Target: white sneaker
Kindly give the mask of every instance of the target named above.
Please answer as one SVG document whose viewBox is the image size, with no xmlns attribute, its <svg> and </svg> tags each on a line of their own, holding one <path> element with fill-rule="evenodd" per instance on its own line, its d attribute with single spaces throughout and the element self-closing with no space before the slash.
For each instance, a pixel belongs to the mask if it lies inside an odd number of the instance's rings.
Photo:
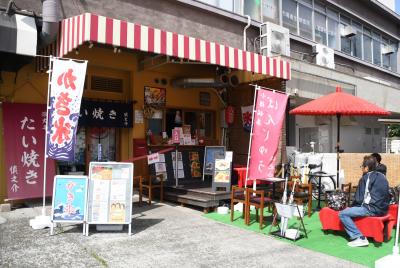
<svg viewBox="0 0 400 268">
<path fill-rule="evenodd" d="M 353 247 L 359 247 L 368 246 L 369 244 L 368 240 L 367 238 L 361 239 L 362 238 L 358 238 L 352 241 L 347 243 L 348 246 Z"/>
</svg>

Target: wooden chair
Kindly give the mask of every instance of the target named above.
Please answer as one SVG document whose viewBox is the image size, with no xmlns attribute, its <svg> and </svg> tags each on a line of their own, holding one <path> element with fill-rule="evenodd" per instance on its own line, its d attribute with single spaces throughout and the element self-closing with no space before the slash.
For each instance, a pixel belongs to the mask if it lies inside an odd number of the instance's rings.
<svg viewBox="0 0 400 268">
<path fill-rule="evenodd" d="M 138 176 L 139 178 L 139 205 L 140 207 L 142 203 L 142 199 L 143 191 L 145 188 L 148 192 L 148 203 L 150 206 L 152 201 L 153 195 L 153 190 L 155 189 L 159 189 L 160 193 L 160 202 L 163 202 L 164 190 L 164 179 L 162 174 L 158 174 L 160 175 L 149 175 L 148 179 L 146 179 L 142 176 Z"/>
<path fill-rule="evenodd" d="M 246 224 L 247 222 L 246 211 L 247 197 L 247 193 L 246 188 L 236 186 L 232 186 L 231 197 L 230 214 L 230 218 L 231 222 L 233 221 L 234 217 L 234 207 L 235 203 L 242 203 L 243 207 L 242 212 L 242 219 L 243 217 Z"/>
<path fill-rule="evenodd" d="M 346 184 L 341 184 L 341 189 L 347 196 L 347 206 L 350 206 L 351 196 L 352 187 L 352 183 L 351 182 Z"/>
<path fill-rule="evenodd" d="M 312 209 L 312 184 L 298 183 L 297 182 L 295 187 L 294 194 L 294 201 L 298 204 L 302 205 L 307 203 L 308 217 L 311 217 Z M 291 192 L 293 186 L 293 182 L 289 180 L 288 185 L 288 191 Z M 288 199 L 290 195 L 288 193 Z"/>
<path fill-rule="evenodd" d="M 256 210 L 256 218 L 259 222 L 259 228 L 261 229 L 263 228 L 264 214 L 263 216 L 264 210 L 267 204 L 269 208 L 272 203 L 273 203 L 273 199 L 270 197 L 270 193 L 268 193 L 266 197 L 265 194 L 264 190 L 255 190 L 248 188 L 247 189 L 247 199 L 248 201 L 246 207 L 246 213 L 247 223 L 245 224 L 249 225 L 250 223 L 250 206 L 254 206 Z"/>
</svg>

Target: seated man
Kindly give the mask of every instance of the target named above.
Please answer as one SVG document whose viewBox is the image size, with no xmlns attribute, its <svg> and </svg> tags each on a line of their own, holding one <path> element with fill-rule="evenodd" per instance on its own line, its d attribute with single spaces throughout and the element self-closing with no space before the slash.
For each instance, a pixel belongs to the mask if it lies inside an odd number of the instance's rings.
<svg viewBox="0 0 400 268">
<path fill-rule="evenodd" d="M 352 206 L 345 209 L 339 213 L 339 217 L 347 233 L 352 241 L 347 244 L 351 247 L 367 246 L 369 243 L 367 239 L 362 234 L 358 229 L 352 219 L 356 217 L 371 216 L 383 216 L 388 212 L 389 202 L 389 186 L 386 177 L 381 173 L 376 171 L 377 162 L 375 158 L 371 156 L 366 156 L 361 167 L 363 171 L 363 175 L 359 182 L 357 190 L 355 194 L 355 199 Z"/>
<path fill-rule="evenodd" d="M 377 164 L 376 171 L 380 172 L 386 176 L 387 170 L 387 169 L 386 165 L 382 164 L 381 161 L 381 157 L 379 153 L 374 153 L 370 155 L 375 158 L 377 162 Z"/>
</svg>

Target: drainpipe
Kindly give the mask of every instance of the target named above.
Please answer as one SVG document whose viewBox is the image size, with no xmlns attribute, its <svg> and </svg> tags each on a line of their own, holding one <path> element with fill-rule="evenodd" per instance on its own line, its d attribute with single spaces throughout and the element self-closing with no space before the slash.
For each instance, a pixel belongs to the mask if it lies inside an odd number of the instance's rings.
<svg viewBox="0 0 400 268">
<path fill-rule="evenodd" d="M 59 0 L 42 0 L 42 17 L 43 19 L 42 30 L 40 34 L 40 47 L 42 48 L 54 42 L 57 36 L 59 28 L 59 16 L 60 4 Z"/>
<path fill-rule="evenodd" d="M 249 15 L 245 15 L 247 18 L 247 24 L 244 29 L 243 34 L 243 51 L 247 51 L 247 43 L 246 45 L 247 38 L 246 33 L 247 29 L 251 26 L 251 17 Z"/>
</svg>

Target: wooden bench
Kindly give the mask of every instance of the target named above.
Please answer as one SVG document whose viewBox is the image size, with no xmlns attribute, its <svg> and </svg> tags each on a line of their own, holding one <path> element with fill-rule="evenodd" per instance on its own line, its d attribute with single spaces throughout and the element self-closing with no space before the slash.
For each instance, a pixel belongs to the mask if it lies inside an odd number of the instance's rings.
<svg viewBox="0 0 400 268">
<path fill-rule="evenodd" d="M 392 214 L 397 209 L 397 205 L 391 205 L 387 214 L 383 216 L 379 217 L 364 217 L 354 218 L 354 221 L 357 227 L 364 236 L 372 238 L 377 242 L 387 242 L 391 235 L 391 231 L 396 223 L 396 216 Z M 339 218 L 339 212 L 327 207 L 320 210 L 319 216 L 323 231 L 329 230 L 340 231 L 344 231 L 344 227 Z"/>
</svg>

